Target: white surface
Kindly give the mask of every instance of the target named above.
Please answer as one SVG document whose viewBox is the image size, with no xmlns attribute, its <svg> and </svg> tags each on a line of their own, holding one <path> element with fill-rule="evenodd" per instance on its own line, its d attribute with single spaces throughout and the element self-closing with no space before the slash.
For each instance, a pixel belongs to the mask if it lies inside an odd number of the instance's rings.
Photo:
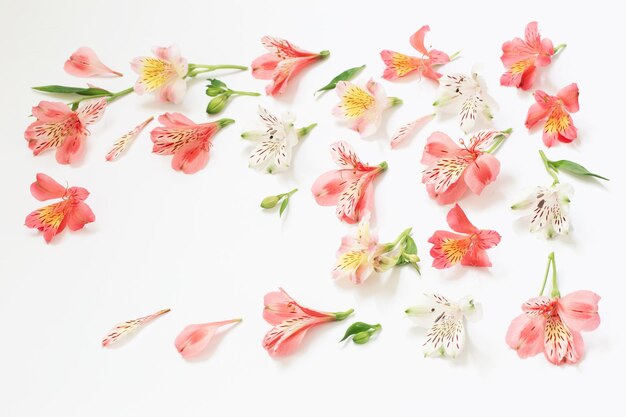
<svg viewBox="0 0 626 417">
<path fill-rule="evenodd" d="M 0 16 L 0 44 L 3 49 L 0 171 L 3 193 L 0 217 L 0 416 L 145 416 L 256 415 L 414 415 L 466 413 L 489 415 L 562 412 L 577 416 L 591 411 L 601 416 L 621 405 L 616 378 L 623 378 L 623 209 L 623 84 L 618 78 L 625 65 L 619 42 L 625 38 L 623 18 L 601 2 L 579 9 L 570 2 L 524 2 L 495 7 L 473 2 L 415 3 L 386 2 L 366 7 L 359 2 L 311 2 L 296 7 L 292 1 L 231 2 L 121 2 L 62 1 L 4 2 Z M 283 98 L 235 98 L 222 115 L 237 120 L 216 137 L 207 168 L 192 177 L 171 170 L 170 158 L 150 154 L 149 127 L 122 159 L 108 164 L 103 157 L 115 139 L 149 116 L 178 110 L 197 122 L 206 121 L 203 80 L 191 81 L 185 102 L 179 106 L 155 104 L 151 96 L 130 96 L 111 105 L 102 121 L 93 127 L 84 162 L 78 166 L 58 166 L 51 152 L 33 158 L 23 138 L 30 107 L 45 97 L 28 89 L 39 84 L 83 84 L 62 71 L 63 62 L 78 46 L 91 46 L 106 64 L 126 75 L 123 79 L 94 80 L 99 85 L 121 90 L 135 81 L 128 63 L 135 56 L 150 54 L 151 46 L 177 43 L 190 62 L 248 64 L 263 51 L 258 39 L 265 34 L 281 36 L 313 52 L 329 48 L 332 57 L 302 73 Z M 461 203 L 475 225 L 500 231 L 503 243 L 488 252 L 495 266 L 490 270 L 458 269 L 436 271 L 430 267 L 428 236 L 445 225 L 446 208 L 430 201 L 420 180 L 420 154 L 427 134 L 438 128 L 458 138 L 461 133 L 453 120 L 432 122 L 404 148 L 391 152 L 387 140 L 398 126 L 429 111 L 436 89 L 429 80 L 382 81 L 389 95 L 401 97 L 406 104 L 389 112 L 384 126 L 372 140 L 362 140 L 329 114 L 337 99 L 333 92 L 315 101 L 311 93 L 348 67 L 368 64 L 360 80 L 383 73 L 378 51 L 386 48 L 413 54 L 408 37 L 424 23 L 432 26 L 426 42 L 449 53 L 462 49 L 462 58 L 442 68 L 444 72 L 467 72 L 478 62 L 500 110 L 495 113 L 495 127 L 515 130 L 498 154 L 503 172 L 481 197 L 466 197 Z M 523 124 L 532 94 L 499 86 L 501 43 L 523 33 L 526 22 L 537 19 L 543 36 L 569 45 L 547 70 L 541 70 L 539 87 L 551 92 L 571 82 L 579 83 L 581 111 L 573 116 L 581 138 L 572 146 L 556 146 L 548 157 L 573 159 L 613 180 L 602 185 L 561 176 L 576 187 L 571 213 L 575 230 L 569 238 L 550 241 L 529 233 L 508 208 L 523 187 L 550 183 L 536 151 L 541 147 L 540 132 L 529 134 Z M 353 229 L 337 220 L 333 209 L 316 205 L 308 189 L 317 176 L 334 167 L 327 152 L 330 142 L 347 139 L 366 162 L 388 161 L 390 168 L 376 183 L 377 232 L 383 241 L 391 240 L 404 228 L 412 225 L 422 261 L 421 279 L 409 268 L 374 277 L 359 288 L 333 282 L 329 277 L 341 236 Z M 578 366 L 553 367 L 541 356 L 521 361 L 504 342 L 505 331 L 522 303 L 538 291 L 549 251 L 556 250 L 561 292 L 589 289 L 600 293 L 602 324 L 595 332 L 585 333 L 586 357 Z M 466 353 L 455 361 L 422 358 L 422 335 L 402 313 L 422 292 L 439 292 L 455 299 L 470 293 L 484 305 L 483 319 L 468 326 L 469 342 Z M 284 360 L 272 360 L 260 345 L 269 326 L 262 320 L 263 294 L 280 286 L 308 306 L 333 311 L 356 308 L 351 319 L 311 331 L 301 352 Z M 297 113 L 297 125 L 319 124 L 297 149 L 291 172 L 270 177 L 247 168 L 248 147 L 238 134 L 254 125 L 259 102 L 278 113 L 289 108 Z M 98 219 L 79 233 L 65 232 L 47 246 L 41 235 L 23 226 L 24 216 L 41 205 L 28 192 L 37 171 L 92 191 L 88 201 Z M 205 359 L 185 363 L 172 346 L 175 337 L 186 324 L 240 317 L 245 321 L 224 334 Z M 113 324 L 167 307 L 173 309 L 117 349 L 102 349 L 99 342 Z M 383 323 L 380 339 L 364 346 L 336 344 L 347 326 L 354 320 Z M 300 187 L 283 219 L 257 208 L 262 197 Z M 265 83 L 244 72 L 221 77 L 233 88 L 262 91 Z"/>
</svg>

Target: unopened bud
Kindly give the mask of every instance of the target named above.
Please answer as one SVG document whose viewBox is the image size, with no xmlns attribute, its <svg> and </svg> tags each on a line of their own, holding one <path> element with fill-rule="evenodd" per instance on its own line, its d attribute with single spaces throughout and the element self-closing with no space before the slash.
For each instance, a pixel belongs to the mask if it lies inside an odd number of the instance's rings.
<svg viewBox="0 0 626 417">
<path fill-rule="evenodd" d="M 226 105 L 229 98 L 229 96 L 225 94 L 221 94 L 213 98 L 209 103 L 207 107 L 206 112 L 209 114 L 216 114 L 222 111 Z"/>
<path fill-rule="evenodd" d="M 274 208 L 278 203 L 280 199 L 278 196 L 269 196 L 265 198 L 264 198 L 262 202 L 261 203 L 261 207 L 265 209 L 267 209 Z"/>
</svg>

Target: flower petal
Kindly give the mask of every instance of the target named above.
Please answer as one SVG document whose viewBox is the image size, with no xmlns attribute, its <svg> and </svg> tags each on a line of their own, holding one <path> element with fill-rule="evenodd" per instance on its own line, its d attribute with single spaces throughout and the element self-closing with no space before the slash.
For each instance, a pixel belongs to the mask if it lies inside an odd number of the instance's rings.
<svg viewBox="0 0 626 417">
<path fill-rule="evenodd" d="M 410 41 L 411 44 L 416 50 L 424 55 L 428 55 L 428 52 L 424 45 L 424 40 L 425 36 L 430 30 L 429 25 L 424 25 L 416 32 L 411 36 Z"/>
<path fill-rule="evenodd" d="M 403 142 L 416 131 L 420 129 L 426 125 L 435 115 L 434 113 L 419 118 L 399 128 L 392 137 L 390 141 L 390 145 L 393 150 Z"/>
<path fill-rule="evenodd" d="M 481 194 L 485 186 L 495 181 L 500 171 L 500 163 L 491 153 L 482 153 L 474 162 L 469 164 L 465 172 L 464 181 L 473 193 L 479 195 Z"/>
<path fill-rule="evenodd" d="M 170 311 L 170 309 L 164 309 L 150 315 L 130 320 L 117 324 L 107 335 L 102 341 L 102 346 L 106 347 L 116 342 L 121 338 L 126 336 L 135 331 L 141 326 Z"/>
<path fill-rule="evenodd" d="M 425 356 L 446 356 L 454 358 L 462 351 L 465 340 L 465 330 L 463 322 L 463 316 L 459 314 L 449 314 L 443 313 L 435 322 L 429 331 L 426 336 L 426 340 L 423 345 Z"/>
<path fill-rule="evenodd" d="M 462 150 L 447 134 L 438 131 L 433 133 L 427 138 L 427 142 L 424 148 L 423 155 L 421 161 L 422 164 L 431 165 L 441 158 L 455 158 Z"/>
<path fill-rule="evenodd" d="M 454 204 L 456 205 L 448 212 L 447 217 L 447 222 L 450 227 L 456 232 L 461 233 L 471 234 L 476 232 L 479 230 L 470 222 L 465 213 L 458 204 Z"/>
<path fill-rule="evenodd" d="M 76 112 L 78 117 L 84 126 L 87 126 L 91 124 L 95 123 L 101 119 L 104 113 L 107 103 L 106 98 L 101 98 L 84 101 Z"/>
<path fill-rule="evenodd" d="M 521 314 L 512 321 L 507 331 L 506 338 L 506 342 L 512 349 L 516 350 L 519 357 L 524 358 L 536 355 L 544 351 L 544 337 L 545 317 L 540 315 L 536 316 L 532 316 L 527 314 Z"/>
<path fill-rule="evenodd" d="M 39 172 L 36 176 L 36 181 L 31 184 L 30 189 L 31 194 L 39 201 L 43 201 L 56 198 L 60 198 L 64 196 L 66 192 L 66 188 L 47 175 Z"/>
<path fill-rule="evenodd" d="M 561 318 L 568 328 L 574 331 L 591 331 L 596 329 L 600 323 L 600 317 L 598 313 L 598 303 L 600 299 L 599 295 L 593 292 L 584 290 L 574 292 L 562 297 L 558 301 L 558 312 Z"/>
<path fill-rule="evenodd" d="M 579 109 L 579 104 L 578 100 L 579 96 L 579 89 L 576 83 L 571 83 L 560 90 L 557 94 L 558 98 L 560 98 L 568 111 L 575 114 Z"/>
</svg>

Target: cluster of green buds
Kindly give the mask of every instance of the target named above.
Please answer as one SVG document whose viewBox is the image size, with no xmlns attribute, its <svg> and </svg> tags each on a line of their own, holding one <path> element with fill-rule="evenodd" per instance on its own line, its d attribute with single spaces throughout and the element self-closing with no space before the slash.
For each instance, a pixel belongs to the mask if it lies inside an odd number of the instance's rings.
<svg viewBox="0 0 626 417">
<path fill-rule="evenodd" d="M 295 187 L 294 189 L 286 193 L 265 197 L 262 201 L 260 205 L 263 209 L 271 209 L 275 207 L 280 203 L 279 216 L 281 216 L 287 207 L 290 199 L 293 194 L 299 190 Z"/>
<path fill-rule="evenodd" d="M 379 324 L 369 324 L 362 322 L 356 322 L 349 326 L 346 332 L 340 342 L 352 337 L 352 341 L 356 344 L 364 344 L 368 342 L 374 334 L 381 330 L 382 326 Z"/>
<path fill-rule="evenodd" d="M 206 112 L 211 115 L 221 112 L 225 107 L 231 96 L 235 95 L 252 96 L 260 96 L 260 93 L 233 90 L 227 87 L 225 83 L 217 79 L 209 79 L 210 83 L 207 87 L 206 91 L 206 95 L 212 98 L 207 105 Z"/>
<path fill-rule="evenodd" d="M 409 264 L 413 266 L 419 274 L 420 271 L 418 263 L 420 259 L 417 254 L 417 247 L 415 241 L 411 236 L 412 228 L 407 228 L 392 242 L 380 244 L 377 253 L 374 257 L 375 263 L 374 267 L 377 272 L 384 272 L 396 266 L 400 266 Z"/>
</svg>

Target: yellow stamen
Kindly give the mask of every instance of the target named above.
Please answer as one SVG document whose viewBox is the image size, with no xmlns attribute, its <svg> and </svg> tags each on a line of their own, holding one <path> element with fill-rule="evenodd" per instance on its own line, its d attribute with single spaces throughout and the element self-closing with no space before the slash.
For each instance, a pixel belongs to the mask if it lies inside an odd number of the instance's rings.
<svg viewBox="0 0 626 417">
<path fill-rule="evenodd" d="M 355 118 L 360 116 L 375 105 L 375 98 L 368 92 L 358 86 L 350 85 L 348 88 L 342 98 L 343 104 L 342 106 L 346 117 Z"/>
<path fill-rule="evenodd" d="M 443 254 L 448 262 L 452 265 L 458 263 L 463 257 L 467 253 L 470 243 L 470 239 L 453 239 L 449 238 L 444 240 L 441 246 Z"/>
<path fill-rule="evenodd" d="M 151 92 L 168 83 L 172 78 L 177 76 L 177 72 L 173 65 L 170 63 L 157 58 L 145 57 L 142 62 L 143 64 L 140 78 L 140 82 L 145 85 L 146 92 Z"/>
</svg>

